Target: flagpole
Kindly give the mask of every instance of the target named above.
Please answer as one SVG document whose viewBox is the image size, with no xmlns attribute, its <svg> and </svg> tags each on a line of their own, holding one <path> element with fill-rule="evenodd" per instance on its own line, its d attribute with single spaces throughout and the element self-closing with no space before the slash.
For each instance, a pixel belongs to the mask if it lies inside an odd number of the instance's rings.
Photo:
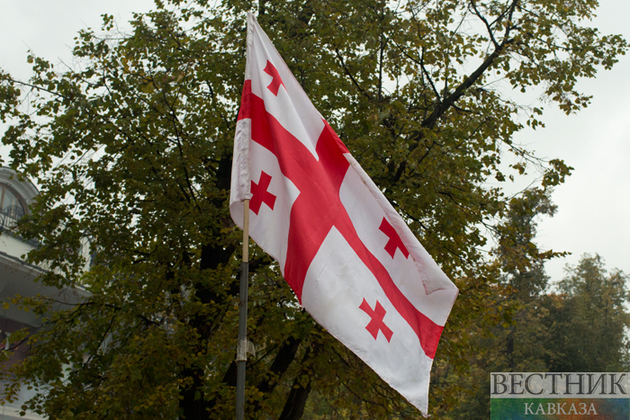
<svg viewBox="0 0 630 420">
<path fill-rule="evenodd" d="M 245 386 L 245 375 L 247 355 L 247 322 L 248 288 L 249 258 L 248 254 L 249 236 L 248 232 L 249 228 L 249 198 L 243 201 L 244 205 L 243 226 L 243 237 L 241 271 L 239 298 L 239 323 L 237 353 L 236 357 L 237 369 L 237 385 L 236 408 L 236 420 L 244 420 Z"/>
</svg>

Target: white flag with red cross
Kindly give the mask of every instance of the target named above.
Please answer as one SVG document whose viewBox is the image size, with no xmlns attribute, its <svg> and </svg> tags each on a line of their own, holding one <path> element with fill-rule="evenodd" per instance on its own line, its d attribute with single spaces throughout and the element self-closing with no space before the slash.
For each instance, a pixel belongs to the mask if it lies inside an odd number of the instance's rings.
<svg viewBox="0 0 630 420">
<path fill-rule="evenodd" d="M 235 138 L 230 204 L 231 215 L 236 225 L 243 226 L 243 200 L 250 199 L 250 236 L 263 249 L 277 260 L 282 273 L 304 308 L 325 328 L 371 367 L 377 374 L 426 415 L 427 411 L 430 370 L 442 330 L 459 290 L 439 268 L 381 192 L 350 154 L 348 150 L 312 104 L 252 14 L 248 19 L 246 73 Z"/>
</svg>

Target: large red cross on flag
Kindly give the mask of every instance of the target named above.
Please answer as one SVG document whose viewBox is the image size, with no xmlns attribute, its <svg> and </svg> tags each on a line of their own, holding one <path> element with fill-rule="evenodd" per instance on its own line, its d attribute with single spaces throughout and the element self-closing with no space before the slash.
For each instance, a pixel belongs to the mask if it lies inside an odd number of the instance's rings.
<svg viewBox="0 0 630 420">
<path fill-rule="evenodd" d="M 430 370 L 442 330 L 457 295 L 458 291 L 420 244 L 403 220 L 351 155 L 332 129 L 314 107 L 252 14 L 248 18 L 246 74 L 235 138 L 230 205 L 231 216 L 237 225 L 243 226 L 243 200 L 250 199 L 250 237 L 278 261 L 282 273 L 303 306 L 319 323 L 363 360 L 388 383 L 426 415 L 427 411 Z"/>
</svg>

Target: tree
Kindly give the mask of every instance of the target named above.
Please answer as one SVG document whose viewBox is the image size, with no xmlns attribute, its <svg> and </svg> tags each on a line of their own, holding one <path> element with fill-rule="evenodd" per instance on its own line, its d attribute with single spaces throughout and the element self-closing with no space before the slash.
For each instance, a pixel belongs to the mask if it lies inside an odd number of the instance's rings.
<svg viewBox="0 0 630 420">
<path fill-rule="evenodd" d="M 496 227 L 498 238 L 495 253 L 503 273 L 500 290 L 493 296 L 494 310 L 498 319 L 481 319 L 475 327 L 474 345 L 478 350 L 468 356 L 469 371 L 464 374 L 453 372 L 445 379 L 464 385 L 465 391 L 459 393 L 457 402 L 447 411 L 450 416 L 457 419 L 473 419 L 490 417 L 490 376 L 491 372 L 514 371 L 547 371 L 548 349 L 547 343 L 550 338 L 549 313 L 545 305 L 548 279 L 544 269 L 544 260 L 556 256 L 553 252 L 540 250 L 535 243 L 537 220 L 541 215 L 553 215 L 556 208 L 551 202 L 549 190 L 533 188 L 509 200 L 508 209 L 502 221 Z"/>
<path fill-rule="evenodd" d="M 447 413 L 454 419 L 473 419 L 490 416 L 490 373 L 507 371 L 518 372 L 547 372 L 624 371 L 628 368 L 627 331 L 630 315 L 625 306 L 628 299 L 628 292 L 625 283 L 627 276 L 617 269 L 608 275 L 599 256 L 584 255 L 577 266 L 567 268 L 567 276 L 557 284 L 560 293 L 551 292 L 532 294 L 515 291 L 508 295 L 511 305 L 506 306 L 505 314 L 513 318 L 513 322 L 507 322 L 476 335 L 484 352 L 476 353 L 469 358 L 471 369 L 465 376 L 453 375 L 450 379 L 464 384 L 470 393 L 460 393 L 458 403 Z M 540 272 L 537 266 L 533 272 Z"/>
<path fill-rule="evenodd" d="M 627 329 L 630 325 L 630 315 L 624 306 L 630 301 L 626 282 L 629 277 L 619 270 L 613 270 L 609 275 L 605 270 L 602 258 L 598 255 L 584 254 L 576 266 L 568 267 L 566 277 L 558 284 L 562 299 L 555 298 L 550 308 L 552 314 L 550 328 L 552 338 L 548 345 L 553 350 L 550 354 L 555 356 L 548 362 L 551 369 L 558 371 L 626 371 L 630 361 L 627 349 Z"/>
<path fill-rule="evenodd" d="M 509 199 L 490 180 L 505 182 L 531 169 L 541 174 L 540 188 L 548 189 L 562 182 L 571 169 L 560 160 L 543 161 L 512 142 L 512 135 L 526 124 L 540 126 L 541 107 L 526 109 L 492 86 L 498 81 L 515 90 L 536 89 L 569 114 L 587 105 L 589 98 L 575 89 L 579 77 L 593 77 L 598 67 L 610 68 L 627 48 L 624 40 L 582 25 L 593 13 L 596 3 L 590 0 L 450 0 L 391 3 L 383 1 L 227 1 L 211 6 L 207 1 L 156 1 L 155 11 L 135 16 L 131 35 L 117 34 L 112 16 L 104 16 L 104 36 L 81 31 L 74 52 L 81 66 L 61 72 L 41 57 L 29 57 L 35 73 L 29 82 L 19 82 L 2 72 L 0 117 L 11 124 L 2 141 L 12 147 L 10 165 L 39 184 L 41 195 L 20 227 L 21 234 L 42 244 L 27 260 L 51 268 L 41 281 L 48 285 L 86 287 L 91 297 L 67 310 L 49 314 L 46 301 L 28 300 L 46 323 L 31 339 L 30 354 L 11 374 L 42 392 L 26 406 L 54 417 L 107 418 L 225 418 L 233 415 L 239 237 L 227 213 L 232 138 L 243 76 L 245 11 L 254 10 L 301 84 L 363 166 L 405 218 L 426 247 L 462 292 L 437 354 L 433 403 L 437 410 L 445 410 L 456 396 L 456 384 L 443 383 L 441 371 L 465 371 L 476 322 L 499 323 L 502 311 L 491 309 L 502 293 L 501 275 L 506 264 L 481 249 L 506 213 Z M 368 407 L 373 418 L 413 415 L 410 407 L 302 312 L 271 259 L 255 248 L 251 260 L 249 336 L 258 349 L 248 365 L 247 405 L 251 418 L 299 419 L 311 391 L 353 413 Z M 85 259 L 77 250 L 84 237 L 91 239 L 91 269 L 84 273 Z M 24 89 L 30 110 L 19 107 Z"/>
</svg>

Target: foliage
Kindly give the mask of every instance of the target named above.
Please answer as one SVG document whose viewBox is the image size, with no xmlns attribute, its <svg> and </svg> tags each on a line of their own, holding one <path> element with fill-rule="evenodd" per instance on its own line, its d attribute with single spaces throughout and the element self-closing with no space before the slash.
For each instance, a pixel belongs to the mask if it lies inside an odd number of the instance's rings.
<svg viewBox="0 0 630 420">
<path fill-rule="evenodd" d="M 482 337 L 514 313 L 504 278 L 558 254 L 535 249 L 531 232 L 520 230 L 507 213 L 518 206 L 521 220 L 552 212 L 546 194 L 571 171 L 560 159 L 545 162 L 511 141 L 513 134 L 525 125 L 540 126 L 542 107 L 522 108 L 508 92 L 534 89 L 569 114 L 587 105 L 588 97 L 575 89 L 579 77 L 594 77 L 597 68 L 610 68 L 627 48 L 620 36 L 605 36 L 582 23 L 593 16 L 595 0 L 425 0 L 394 3 L 382 1 L 221 1 L 156 1 L 155 11 L 135 16 L 131 35 L 117 34 L 112 16 L 104 16 L 104 36 L 83 30 L 73 52 L 80 66 L 60 72 L 42 57 L 29 57 L 35 73 L 29 82 L 19 82 L 0 72 L 0 118 L 12 122 L 2 141 L 12 147 L 10 165 L 36 182 L 42 193 L 21 226 L 20 234 L 41 244 L 27 259 L 51 269 L 40 281 L 49 285 L 87 288 L 91 296 L 74 307 L 44 317 L 45 327 L 31 337 L 30 355 L 11 372 L 16 381 L 24 381 L 43 392 L 26 407 L 54 418 L 231 418 L 234 400 L 239 235 L 229 217 L 227 209 L 232 141 L 244 66 L 245 11 L 257 9 L 261 23 L 310 97 L 462 292 L 445 330 L 435 363 L 432 403 L 439 414 L 449 411 L 461 385 L 447 378 L 465 373 Z M 411 417 L 419 415 L 317 325 L 300 308 L 271 259 L 255 248 L 251 260 L 249 336 L 258 350 L 248 363 L 247 405 L 250 418 L 299 419 L 311 392 L 353 419 L 366 409 L 373 418 Z M 503 194 L 502 185 L 529 171 L 540 174 L 540 185 L 511 200 Z M 483 250 L 489 236 L 499 241 L 498 252 L 489 255 Z M 90 259 L 77 251 L 85 237 L 90 238 Z"/>
<path fill-rule="evenodd" d="M 618 270 L 614 270 L 609 274 L 605 271 L 603 261 L 599 255 L 584 255 L 576 266 L 568 269 L 567 275 L 559 285 L 559 291 L 564 299 L 563 305 L 553 305 L 551 315 L 554 321 L 550 326 L 552 338 L 549 345 L 557 355 L 549 364 L 551 369 L 558 371 L 625 371 L 630 365 L 630 361 L 627 349 L 627 329 L 630 325 L 630 315 L 625 307 L 629 300 L 627 284 L 628 276 Z"/>
<path fill-rule="evenodd" d="M 623 372 L 630 368 L 630 359 L 627 348 L 627 332 L 630 325 L 630 313 L 625 306 L 630 300 L 626 283 L 627 275 L 617 269 L 608 275 L 600 255 L 582 255 L 577 267 L 567 267 L 565 278 L 557 284 L 557 292 L 546 291 L 533 296 L 525 293 L 514 292 L 512 296 L 517 306 L 514 323 L 502 328 L 494 328 L 494 336 L 479 343 L 488 351 L 470 358 L 473 367 L 468 376 L 463 378 L 450 378 L 464 381 L 473 392 L 463 395 L 459 403 L 450 414 L 459 419 L 474 419 L 490 416 L 490 373 L 503 371 L 526 372 Z"/>
</svg>

